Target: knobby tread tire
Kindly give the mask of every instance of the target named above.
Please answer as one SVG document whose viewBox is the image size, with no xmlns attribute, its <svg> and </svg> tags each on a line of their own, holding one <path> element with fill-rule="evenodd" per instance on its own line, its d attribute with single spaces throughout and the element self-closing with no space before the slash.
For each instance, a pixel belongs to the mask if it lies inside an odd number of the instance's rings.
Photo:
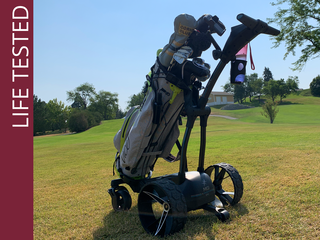
<svg viewBox="0 0 320 240">
<path fill-rule="evenodd" d="M 138 204 L 139 216 L 142 224 L 145 230 L 150 234 L 154 234 L 154 232 L 150 232 L 145 226 L 143 219 L 144 217 L 144 207 L 140 201 L 141 199 L 141 195 L 145 190 L 157 188 L 155 189 L 161 189 L 165 194 L 168 198 L 168 201 L 171 209 L 169 214 L 172 220 L 171 226 L 167 226 L 172 229 L 170 229 L 168 234 L 159 233 L 162 237 L 168 235 L 178 232 L 183 229 L 186 222 L 187 212 L 187 206 L 186 201 L 182 192 L 179 188 L 173 181 L 169 180 L 162 180 L 158 181 L 155 181 L 151 183 L 147 184 L 141 189 L 138 200 Z"/>
<path fill-rule="evenodd" d="M 234 187 L 234 194 L 233 201 L 229 204 L 232 205 L 232 206 L 236 204 L 241 200 L 243 193 L 243 184 L 242 179 L 238 171 L 231 165 L 227 163 L 217 163 L 219 164 L 215 164 L 212 166 L 217 166 L 226 170 L 232 180 Z"/>
</svg>

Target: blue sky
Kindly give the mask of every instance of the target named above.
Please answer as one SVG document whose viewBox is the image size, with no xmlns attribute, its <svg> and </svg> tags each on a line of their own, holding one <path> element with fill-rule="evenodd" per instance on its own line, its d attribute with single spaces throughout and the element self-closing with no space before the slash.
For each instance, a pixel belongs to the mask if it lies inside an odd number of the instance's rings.
<svg viewBox="0 0 320 240">
<path fill-rule="evenodd" d="M 268 18 L 272 18 L 277 10 L 277 6 L 271 6 L 270 1 L 243 0 L 239 1 L 166 1 L 124 1 L 94 0 L 90 1 L 74 0 L 34 0 L 34 93 L 43 101 L 47 102 L 55 98 L 69 105 L 73 104 L 66 101 L 66 91 L 74 90 L 79 85 L 87 82 L 93 85 L 97 92 L 103 90 L 118 94 L 120 108 L 125 111 L 130 95 L 140 93 L 145 77 L 154 63 L 157 49 L 164 47 L 168 42 L 173 30 L 173 22 L 176 16 L 182 13 L 190 14 L 197 19 L 204 14 L 217 15 L 224 24 L 227 30 L 223 36 L 213 35 L 222 49 L 230 33 L 231 27 L 240 24 L 236 19 L 237 14 L 244 13 L 250 16 L 264 21 Z M 308 88 L 313 78 L 320 74 L 319 65 L 319 58 L 309 61 L 301 72 L 291 70 L 291 63 L 297 60 L 301 53 L 297 49 L 296 56 L 289 55 L 284 61 L 285 47 L 284 43 L 277 48 L 272 48 L 274 42 L 268 35 L 260 35 L 251 42 L 253 58 L 256 67 L 254 71 L 247 67 L 247 74 L 256 73 L 261 77 L 265 66 L 269 68 L 276 80 L 282 78 L 286 79 L 290 76 L 298 76 L 300 82 L 299 87 L 304 89 Z M 213 90 L 222 91 L 222 85 L 229 81 L 230 65 L 228 64 Z M 201 55 L 213 70 L 217 63 L 212 57 L 211 53 L 214 48 L 212 47 Z"/>
</svg>

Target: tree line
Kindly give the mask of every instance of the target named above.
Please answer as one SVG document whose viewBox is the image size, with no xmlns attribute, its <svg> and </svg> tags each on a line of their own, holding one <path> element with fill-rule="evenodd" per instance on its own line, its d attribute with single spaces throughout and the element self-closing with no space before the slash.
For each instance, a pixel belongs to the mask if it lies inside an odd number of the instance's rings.
<svg viewBox="0 0 320 240">
<path fill-rule="evenodd" d="M 98 125 L 103 120 L 116 119 L 123 118 L 126 113 L 119 108 L 118 101 L 118 94 L 105 91 L 96 92 L 94 86 L 88 83 L 84 83 L 72 91 L 67 91 L 67 101 L 71 102 L 70 106 L 65 105 L 63 102 L 56 99 L 51 100 L 47 103 L 38 98 L 35 94 L 33 97 L 34 115 L 34 135 L 41 135 L 48 131 L 53 132 L 55 131 L 66 132 L 68 128 L 71 132 L 79 132 L 84 131 L 91 127 Z M 227 82 L 223 87 L 224 91 L 233 93 L 235 102 L 243 103 L 248 97 L 250 102 L 254 96 L 260 100 L 261 95 L 267 96 L 274 103 L 278 96 L 281 102 L 288 94 L 297 91 L 299 82 L 298 77 L 290 77 L 285 81 L 284 79 L 274 80 L 271 72 L 269 68 L 265 68 L 262 77 L 258 77 L 258 74 L 254 73 L 250 75 L 246 75 L 244 84 L 238 85 L 233 85 Z M 140 93 L 131 95 L 127 103 L 127 110 L 133 106 L 140 105 L 144 99 L 145 91 L 144 86 Z M 320 74 L 310 84 L 311 95 L 320 97 Z"/>
<path fill-rule="evenodd" d="M 228 83 L 222 86 L 225 92 L 232 92 L 234 95 L 234 101 L 239 103 L 243 103 L 248 97 L 251 103 L 253 97 L 257 96 L 260 101 L 261 94 L 269 97 L 273 103 L 278 96 L 280 98 L 280 102 L 289 94 L 296 91 L 298 88 L 299 81 L 297 76 L 292 77 L 291 75 L 286 81 L 284 79 L 276 80 L 273 79 L 273 75 L 269 68 L 265 67 L 264 69 L 263 76 L 259 78 L 257 73 L 250 74 L 245 76 L 245 80 L 243 84 L 239 85 L 235 85 Z"/>
<path fill-rule="evenodd" d="M 98 125 L 103 120 L 121 118 L 126 114 L 119 108 L 118 101 L 118 94 L 105 91 L 96 92 L 94 86 L 88 83 L 82 84 L 72 91 L 67 91 L 67 101 L 72 102 L 71 106 L 66 106 L 63 102 L 56 99 L 51 100 L 47 103 L 38 98 L 35 94 L 33 97 L 34 117 L 34 135 L 44 134 L 47 131 L 67 131 L 68 128 L 72 132 L 79 132 L 84 131 L 91 127 Z"/>
</svg>

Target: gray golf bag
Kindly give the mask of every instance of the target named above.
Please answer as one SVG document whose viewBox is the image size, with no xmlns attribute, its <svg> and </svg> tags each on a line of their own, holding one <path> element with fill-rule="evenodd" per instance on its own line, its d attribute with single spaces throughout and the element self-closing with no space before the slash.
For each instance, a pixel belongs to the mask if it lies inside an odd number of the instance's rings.
<svg viewBox="0 0 320 240">
<path fill-rule="evenodd" d="M 202 22 L 206 15 L 202 16 L 197 22 L 191 15 L 183 14 L 177 17 L 174 22 L 175 30 L 170 39 L 169 44 L 166 45 L 151 69 L 151 74 L 147 76 L 147 88 L 146 95 L 142 104 L 131 108 L 126 115 L 123 125 L 114 138 L 114 144 L 118 152 L 115 161 L 115 168 L 120 177 L 124 175 L 132 179 L 142 179 L 148 177 L 152 172 L 155 162 L 159 157 L 171 162 L 179 160 L 179 152 L 175 157 L 170 153 L 175 143 L 179 146 L 178 138 L 180 133 L 178 128 L 180 115 L 183 111 L 184 103 L 184 91 L 191 91 L 196 87 L 198 91 L 201 86 L 201 81 L 207 80 L 210 75 L 210 66 L 200 58 L 202 52 L 209 48 L 211 43 L 210 33 L 195 31 L 196 27 Z M 192 61 L 187 59 L 192 57 Z"/>
</svg>

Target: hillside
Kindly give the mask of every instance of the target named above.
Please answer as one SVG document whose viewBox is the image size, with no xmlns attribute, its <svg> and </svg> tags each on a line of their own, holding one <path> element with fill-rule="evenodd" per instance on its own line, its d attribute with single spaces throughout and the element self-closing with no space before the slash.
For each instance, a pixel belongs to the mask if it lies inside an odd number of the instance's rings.
<svg viewBox="0 0 320 240">
<path fill-rule="evenodd" d="M 294 123 L 305 124 L 315 124 L 320 123 L 320 98 L 309 96 L 306 93 L 309 91 L 303 90 L 299 95 L 293 94 L 287 96 L 279 106 L 279 112 L 275 120 L 274 124 Z M 269 120 L 261 115 L 262 108 L 261 107 L 262 103 L 265 99 L 262 98 L 260 102 L 255 98 L 251 103 L 247 98 L 247 102 L 241 103 L 244 105 L 252 108 L 245 109 L 231 110 L 222 110 L 224 106 L 219 106 L 216 108 L 212 108 L 212 114 L 224 115 L 236 118 L 240 121 L 256 123 L 260 122 L 263 123 L 268 123 Z"/>
</svg>

